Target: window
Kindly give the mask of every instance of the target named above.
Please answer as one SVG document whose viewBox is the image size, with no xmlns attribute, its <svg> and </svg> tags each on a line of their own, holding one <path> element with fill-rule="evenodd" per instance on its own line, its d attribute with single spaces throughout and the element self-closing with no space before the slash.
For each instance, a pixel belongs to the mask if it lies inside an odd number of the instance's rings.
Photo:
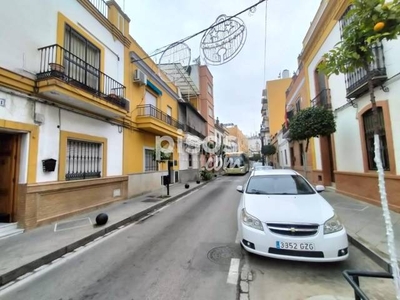
<svg viewBox="0 0 400 300">
<path fill-rule="evenodd" d="M 213 95 L 213 89 L 211 85 L 209 83 L 208 86 L 208 93 L 211 95 Z"/>
<path fill-rule="evenodd" d="M 368 80 L 369 76 L 364 68 L 360 67 L 352 72 L 345 74 L 345 78 L 346 90 L 347 93 L 346 98 L 357 98 L 364 94 L 368 92 Z M 381 86 L 383 82 L 387 81 L 387 74 L 385 64 L 385 60 L 383 44 L 381 42 L 377 42 L 372 48 L 373 56 L 374 56 L 373 60 L 370 64 L 370 70 L 372 74 L 374 87 Z M 340 26 L 341 38 L 343 38 L 343 30 L 352 20 L 346 16 L 352 7 L 350 5 L 342 16 L 340 20 Z"/>
<path fill-rule="evenodd" d="M 300 165 L 303 166 L 304 164 L 303 151 L 304 153 L 303 144 L 301 143 L 299 144 L 300 160 Z"/>
<path fill-rule="evenodd" d="M 78 82 L 96 91 L 100 91 L 100 50 L 68 25 L 65 25 L 64 48 L 68 51 L 64 51 L 64 65 L 66 74 L 69 78 Z"/>
<path fill-rule="evenodd" d="M 124 20 L 123 16 L 119 13 L 118 14 L 118 28 L 122 33 L 123 35 L 124 33 Z"/>
<path fill-rule="evenodd" d="M 77 140 L 69 139 L 67 140 L 66 165 L 66 172 L 65 176 L 66 180 L 78 180 L 87 179 L 100 178 L 102 173 L 102 154 L 103 148 L 101 143 L 88 142 Z"/>
<path fill-rule="evenodd" d="M 369 170 L 377 170 L 377 168 L 374 159 L 374 132 L 373 119 L 372 108 L 363 114 L 363 119 L 366 148 L 367 153 L 368 165 Z M 388 171 L 390 168 L 388 150 L 384 120 L 382 107 L 378 107 L 378 120 L 381 154 L 381 156 L 384 170 Z"/>
<path fill-rule="evenodd" d="M 156 112 L 157 104 L 157 98 L 151 93 L 147 91 L 146 90 L 145 97 L 145 102 L 144 115 L 149 116 L 157 117 L 157 110 Z"/>
<path fill-rule="evenodd" d="M 193 161 L 192 154 L 188 154 L 188 164 L 189 168 L 191 168 L 193 163 Z"/>
<path fill-rule="evenodd" d="M 251 177 L 247 186 L 246 193 L 251 194 L 283 195 L 313 194 L 315 194 L 315 192 L 312 188 L 304 179 L 304 178 L 298 175 L 267 175 L 263 176 L 255 176 Z"/>
<path fill-rule="evenodd" d="M 210 117 L 213 117 L 213 110 L 210 106 L 208 109 L 208 113 Z"/>
<path fill-rule="evenodd" d="M 284 152 L 285 158 L 285 164 L 287 165 L 288 164 L 287 155 L 287 151 L 285 148 Z"/>
<path fill-rule="evenodd" d="M 301 109 L 301 99 L 298 99 L 296 102 L 295 107 L 296 113 L 300 111 Z"/>
<path fill-rule="evenodd" d="M 169 106 L 167 106 L 167 122 L 168 124 L 172 124 L 172 108 Z"/>
<path fill-rule="evenodd" d="M 154 150 L 150 149 L 145 149 L 145 172 L 154 171 L 158 171 L 158 164 L 154 158 L 155 152 Z"/>
</svg>

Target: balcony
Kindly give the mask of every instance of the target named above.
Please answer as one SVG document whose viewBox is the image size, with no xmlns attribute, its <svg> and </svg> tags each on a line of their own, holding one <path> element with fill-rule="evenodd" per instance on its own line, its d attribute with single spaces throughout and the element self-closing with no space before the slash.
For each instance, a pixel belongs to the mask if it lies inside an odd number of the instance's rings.
<svg viewBox="0 0 400 300">
<path fill-rule="evenodd" d="M 261 128 L 260 131 L 262 133 L 270 133 L 270 128 L 268 127 L 263 127 L 265 128 Z"/>
<path fill-rule="evenodd" d="M 191 134 L 196 136 L 200 138 L 200 139 L 204 139 L 206 136 L 206 135 L 201 133 L 192 127 L 188 125 L 183 125 L 183 128 L 184 132 L 191 133 Z"/>
<path fill-rule="evenodd" d="M 285 126 L 287 125 L 284 123 L 282 125 L 282 134 L 283 138 L 288 138 L 289 134 L 289 126 Z"/>
<path fill-rule="evenodd" d="M 52 45 L 38 49 L 41 57 L 40 68 L 37 77 L 39 93 L 60 102 L 110 117 L 119 117 L 124 115 L 130 110 L 129 101 L 125 97 L 126 87 L 102 72 L 90 64 L 59 45 Z"/>
<path fill-rule="evenodd" d="M 283 123 L 282 126 L 282 130 L 283 138 L 288 138 L 289 136 L 289 125 L 287 127 L 285 123 Z M 286 112 L 286 117 L 289 124 L 295 115 L 295 110 L 293 109 L 291 110 Z"/>
<path fill-rule="evenodd" d="M 347 95 L 345 96 L 349 99 L 357 98 L 368 92 L 368 74 L 363 68 L 359 68 L 353 72 L 346 74 L 346 80 L 345 78 Z M 383 44 L 381 44 L 374 47 L 373 50 L 375 58 L 370 67 L 371 69 L 373 85 L 376 87 L 382 85 L 387 79 L 387 75 L 385 65 L 385 60 L 383 48 Z"/>
<path fill-rule="evenodd" d="M 146 131 L 161 135 L 170 135 L 174 137 L 182 136 L 183 135 L 177 131 L 180 130 L 184 131 L 186 126 L 154 106 L 149 104 L 136 106 L 138 111 L 137 118 L 138 128 L 142 129 Z"/>
<path fill-rule="evenodd" d="M 331 102 L 331 96 L 330 89 L 324 89 L 312 100 L 311 101 L 311 106 L 316 107 L 322 107 L 329 110 L 332 109 Z"/>
<path fill-rule="evenodd" d="M 104 17 L 108 18 L 109 7 L 105 0 L 90 0 L 89 1 Z"/>
</svg>

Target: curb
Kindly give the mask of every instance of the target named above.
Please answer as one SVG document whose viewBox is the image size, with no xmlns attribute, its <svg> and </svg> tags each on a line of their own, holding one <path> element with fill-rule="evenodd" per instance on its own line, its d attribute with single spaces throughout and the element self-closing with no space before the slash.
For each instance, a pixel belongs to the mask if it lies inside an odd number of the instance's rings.
<svg viewBox="0 0 400 300">
<path fill-rule="evenodd" d="M 48 264 L 70 252 L 72 252 L 76 249 L 82 247 L 98 238 L 116 230 L 122 226 L 136 221 L 153 211 L 158 209 L 187 195 L 214 181 L 214 178 L 208 181 L 198 184 L 193 188 L 186 191 L 180 194 L 169 198 L 137 213 L 116 223 L 102 229 L 68 245 L 63 247 L 37 259 L 4 274 L 0 274 L 0 287 L 15 280 L 25 274 L 31 272 L 44 265 Z"/>
<path fill-rule="evenodd" d="M 390 264 L 388 259 L 383 256 L 385 255 L 380 254 L 376 251 L 368 247 L 366 242 L 365 242 L 360 238 L 356 238 L 355 235 L 347 233 L 348 239 L 350 243 L 363 252 L 367 256 L 386 271 L 387 272 L 391 274 L 392 274 L 392 268 Z"/>
</svg>

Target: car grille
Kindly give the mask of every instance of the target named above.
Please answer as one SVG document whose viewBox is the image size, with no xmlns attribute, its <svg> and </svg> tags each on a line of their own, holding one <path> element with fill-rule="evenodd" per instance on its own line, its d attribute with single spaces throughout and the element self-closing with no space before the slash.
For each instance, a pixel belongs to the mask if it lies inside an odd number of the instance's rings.
<svg viewBox="0 0 400 300">
<path fill-rule="evenodd" d="M 282 235 L 289 236 L 310 236 L 315 235 L 318 231 L 319 225 L 317 224 L 291 224 L 271 223 L 267 223 L 267 226 L 271 232 Z"/>
<path fill-rule="evenodd" d="M 273 254 L 289 256 L 303 257 L 316 258 L 324 258 L 324 253 L 320 251 L 314 251 L 316 252 L 310 251 L 304 251 L 290 250 L 271 248 L 269 248 L 269 253 Z"/>
</svg>

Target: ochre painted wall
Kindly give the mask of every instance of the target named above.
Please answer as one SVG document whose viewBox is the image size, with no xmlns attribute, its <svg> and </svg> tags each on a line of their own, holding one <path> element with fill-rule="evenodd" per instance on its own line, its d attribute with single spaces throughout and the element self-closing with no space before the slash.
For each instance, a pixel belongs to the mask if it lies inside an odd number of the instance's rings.
<svg viewBox="0 0 400 300">
<path fill-rule="evenodd" d="M 286 95 L 286 91 L 289 86 L 291 82 L 291 78 L 284 78 L 286 79 L 281 79 L 270 81 L 268 81 L 266 86 L 267 90 L 268 108 L 269 119 L 270 131 L 270 135 L 272 136 L 279 132 L 282 128 L 282 122 L 284 115 L 285 111 Z"/>
</svg>

